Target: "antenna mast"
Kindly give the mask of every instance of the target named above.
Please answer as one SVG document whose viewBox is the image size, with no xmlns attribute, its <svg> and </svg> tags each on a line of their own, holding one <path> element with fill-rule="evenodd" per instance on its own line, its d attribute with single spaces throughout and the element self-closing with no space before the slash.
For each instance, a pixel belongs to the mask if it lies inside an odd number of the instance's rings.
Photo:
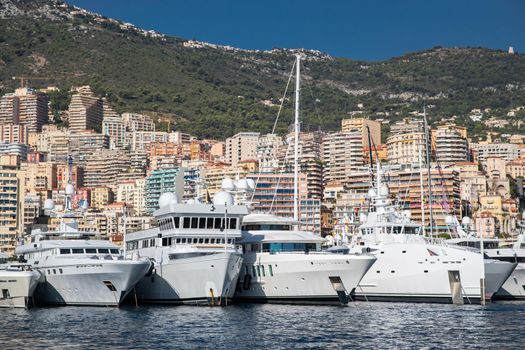
<svg viewBox="0 0 525 350">
<path fill-rule="evenodd" d="M 434 228 L 433 207 L 432 189 L 431 172 L 431 148 L 429 140 L 429 133 L 427 120 L 426 115 L 426 108 L 424 105 L 424 111 L 423 115 L 424 119 L 424 130 L 425 140 L 426 154 L 428 182 L 429 201 L 430 231 L 430 236 L 432 240 L 433 238 Z"/>
<path fill-rule="evenodd" d="M 296 75 L 295 98 L 295 111 L 294 134 L 294 220 L 297 222 L 299 219 L 299 202 L 298 183 L 299 167 L 298 163 L 299 153 L 298 146 L 299 148 L 299 134 L 300 130 L 299 115 L 300 86 L 300 62 L 301 58 L 300 54 L 296 54 Z"/>
</svg>

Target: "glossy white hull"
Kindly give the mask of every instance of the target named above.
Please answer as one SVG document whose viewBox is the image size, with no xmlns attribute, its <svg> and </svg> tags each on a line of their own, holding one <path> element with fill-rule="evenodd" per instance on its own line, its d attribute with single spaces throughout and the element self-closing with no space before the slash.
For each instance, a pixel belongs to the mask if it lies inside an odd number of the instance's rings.
<svg viewBox="0 0 525 350">
<path fill-rule="evenodd" d="M 251 301 L 277 303 L 339 303 L 339 298 L 329 277 L 340 277 L 346 290 L 349 294 L 358 284 L 369 268 L 373 265 L 375 258 L 365 255 L 358 256 L 354 255 L 283 253 L 245 253 L 241 274 L 239 288 L 236 294 L 236 299 L 244 301 Z"/>
<path fill-rule="evenodd" d="M 449 274 L 458 271 L 461 282 L 461 293 L 466 303 L 479 302 L 481 298 L 481 279 L 485 278 L 483 260 L 481 254 L 465 250 L 452 248 L 446 246 L 418 243 L 390 243 L 376 246 L 377 250 L 373 252 L 378 259 L 374 265 L 366 274 L 355 291 L 355 295 L 358 299 L 363 300 L 422 302 L 435 302 L 452 303 L 452 292 Z"/>
<path fill-rule="evenodd" d="M 189 304 L 209 304 L 213 305 L 224 304 L 233 297 L 237 283 L 239 272 L 242 262 L 242 256 L 238 253 L 233 251 L 229 252 L 216 251 L 206 255 L 169 260 L 156 264 L 154 272 L 151 276 L 144 277 L 136 286 L 137 296 L 141 302 L 148 303 Z"/>
<path fill-rule="evenodd" d="M 84 259 L 56 259 L 53 263 L 38 268 L 44 275 L 44 282 L 38 286 L 35 295 L 36 304 L 57 305 L 114 306 L 119 306 L 125 297 L 148 271 L 150 267 L 149 261 L 102 260 Z"/>
<path fill-rule="evenodd" d="M 36 271 L 28 271 L 0 270 L 0 307 L 16 307 L 25 308 L 29 306 L 29 302 L 33 296 L 34 291 L 37 286 L 40 277 L 40 273 Z"/>
<path fill-rule="evenodd" d="M 519 263 L 511 274 L 500 289 L 495 296 L 496 299 L 525 299 L 525 263 Z"/>
</svg>

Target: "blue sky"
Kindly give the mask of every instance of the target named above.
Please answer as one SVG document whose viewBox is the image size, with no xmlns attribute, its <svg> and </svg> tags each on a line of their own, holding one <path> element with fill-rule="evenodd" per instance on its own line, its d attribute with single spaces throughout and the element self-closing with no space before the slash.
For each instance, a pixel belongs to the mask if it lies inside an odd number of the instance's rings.
<svg viewBox="0 0 525 350">
<path fill-rule="evenodd" d="M 505 50 L 510 46 L 521 52 L 525 52 L 525 0 L 355 0 L 200 0 L 66 0 L 67 2 L 110 17 L 129 22 L 146 29 L 153 29 L 169 35 L 249 49 L 269 49 L 279 47 L 317 49 L 335 56 L 367 60 L 379 60 L 435 46 L 480 46 Z"/>
</svg>

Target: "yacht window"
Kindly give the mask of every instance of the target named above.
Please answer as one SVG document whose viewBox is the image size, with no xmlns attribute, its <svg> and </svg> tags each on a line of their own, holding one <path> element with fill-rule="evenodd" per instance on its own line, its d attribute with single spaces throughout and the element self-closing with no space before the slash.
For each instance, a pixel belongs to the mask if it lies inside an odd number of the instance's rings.
<svg viewBox="0 0 525 350">
<path fill-rule="evenodd" d="M 73 254 L 82 254 L 84 253 L 84 249 L 74 248 L 76 249 L 72 249 Z"/>
<path fill-rule="evenodd" d="M 156 245 L 155 238 L 151 238 L 153 239 L 150 239 L 150 246 L 153 247 Z"/>
<path fill-rule="evenodd" d="M 53 274 L 56 274 L 56 269 L 53 269 Z"/>
<path fill-rule="evenodd" d="M 100 249 L 99 247 L 98 252 L 100 254 L 107 254 L 109 253 L 109 249 Z"/>
<path fill-rule="evenodd" d="M 181 239 L 179 238 L 177 238 L 176 241 L 177 245 L 179 243 L 181 243 Z"/>
<path fill-rule="evenodd" d="M 190 218 L 188 217 L 184 217 L 183 220 L 183 228 L 190 228 Z"/>
<path fill-rule="evenodd" d="M 207 218 L 207 222 L 206 227 L 209 229 L 213 229 L 213 225 L 214 219 L 212 218 Z"/>
<path fill-rule="evenodd" d="M 60 249 L 60 254 L 68 254 L 72 253 L 70 251 L 70 249 Z"/>
<path fill-rule="evenodd" d="M 196 229 L 194 228 L 198 228 L 198 218 L 196 217 L 192 217 L 191 220 L 191 228 Z"/>
<path fill-rule="evenodd" d="M 63 272 L 63 271 L 60 267 L 59 271 L 61 275 Z"/>
<path fill-rule="evenodd" d="M 204 243 L 206 244 L 210 243 L 209 240 L 209 238 L 205 238 Z"/>
<path fill-rule="evenodd" d="M 180 220 L 180 218 L 179 217 L 175 217 L 173 218 L 174 222 L 174 226 L 175 228 L 179 228 Z"/>
<path fill-rule="evenodd" d="M 261 277 L 260 265 L 257 265 L 257 276 L 260 277 Z"/>
<path fill-rule="evenodd" d="M 235 218 L 230 218 L 229 227 L 231 229 L 236 229 L 237 225 L 237 219 Z"/>
<path fill-rule="evenodd" d="M 256 266 L 252 265 L 252 273 L 253 277 L 256 277 L 257 276 L 256 272 L 255 267 Z"/>
<path fill-rule="evenodd" d="M 265 267 L 266 266 L 262 265 L 261 264 L 262 276 L 265 277 Z"/>
<path fill-rule="evenodd" d="M 273 270 L 272 265 L 269 265 L 269 272 L 270 276 L 273 276 Z"/>
<path fill-rule="evenodd" d="M 86 254 L 96 254 L 97 252 L 97 250 L 93 248 L 86 248 L 85 250 Z"/>
<path fill-rule="evenodd" d="M 222 218 L 215 218 L 214 225 L 214 229 L 221 229 L 222 227 Z"/>
<path fill-rule="evenodd" d="M 203 238 L 199 238 L 199 242 L 197 243 L 202 244 L 203 242 Z"/>
<path fill-rule="evenodd" d="M 213 244 L 215 244 L 215 240 L 213 237 L 211 240 L 210 238 L 210 243 Z"/>
<path fill-rule="evenodd" d="M 206 218 L 200 218 L 199 221 L 199 229 L 205 229 L 206 227 Z"/>
<path fill-rule="evenodd" d="M 185 244 L 186 242 L 186 238 L 182 238 L 181 241 L 181 243 Z"/>
<path fill-rule="evenodd" d="M 149 247 L 149 241 L 147 240 L 143 240 L 142 243 L 142 248 L 146 248 Z"/>
<path fill-rule="evenodd" d="M 111 254 L 119 254 L 119 249 L 112 249 L 110 250 Z"/>
<path fill-rule="evenodd" d="M 249 275 L 250 274 L 249 270 L 248 265 L 245 265 L 245 275 Z"/>
</svg>

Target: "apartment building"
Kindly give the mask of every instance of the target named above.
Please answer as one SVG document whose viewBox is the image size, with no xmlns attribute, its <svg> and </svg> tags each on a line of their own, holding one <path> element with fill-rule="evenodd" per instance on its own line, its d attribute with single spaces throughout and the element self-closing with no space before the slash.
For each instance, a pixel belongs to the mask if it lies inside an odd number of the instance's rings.
<svg viewBox="0 0 525 350">
<path fill-rule="evenodd" d="M 73 133 L 81 132 L 87 130 L 92 130 L 96 132 L 102 132 L 102 123 L 104 115 L 103 112 L 103 102 L 101 98 L 94 96 L 89 86 L 84 86 L 77 89 L 76 93 L 72 95 L 69 107 L 69 130 Z"/>
<path fill-rule="evenodd" d="M 256 159 L 257 155 L 257 146 L 260 133 L 256 132 L 241 132 L 231 137 L 226 139 L 225 156 L 226 162 L 233 166 L 237 165 L 239 161 L 252 159 Z"/>
</svg>

